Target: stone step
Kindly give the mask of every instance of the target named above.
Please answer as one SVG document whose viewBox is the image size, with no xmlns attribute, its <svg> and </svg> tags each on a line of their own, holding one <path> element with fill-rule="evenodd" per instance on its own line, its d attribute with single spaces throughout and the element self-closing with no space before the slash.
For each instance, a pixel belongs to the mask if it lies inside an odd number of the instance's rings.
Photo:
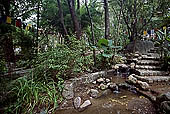
<svg viewBox="0 0 170 114">
<path fill-rule="evenodd" d="M 157 53 L 157 52 L 159 48 L 154 47 L 156 48 L 152 48 L 146 52 L 150 53 Z"/>
<path fill-rule="evenodd" d="M 151 50 L 147 51 L 147 53 L 157 53 L 159 51 L 155 50 Z"/>
<path fill-rule="evenodd" d="M 137 65 L 155 65 L 160 66 L 161 65 L 160 61 L 154 60 L 138 60 L 137 63 Z"/>
<path fill-rule="evenodd" d="M 158 47 L 153 47 L 155 48 L 151 48 L 150 51 L 156 51 L 160 48 Z"/>
<path fill-rule="evenodd" d="M 150 77 L 146 76 L 139 76 L 135 75 L 135 77 L 139 80 L 147 82 L 151 84 L 154 83 L 165 82 L 169 82 L 170 80 L 170 76 L 148 76 Z"/>
<path fill-rule="evenodd" d="M 149 53 L 145 55 L 142 55 L 142 59 L 145 60 L 160 60 L 160 56 L 157 54 L 150 53 L 149 55 Z"/>
<path fill-rule="evenodd" d="M 135 68 L 138 69 L 153 70 L 160 70 L 162 68 L 160 66 L 156 66 L 148 65 L 136 65 Z"/>
<path fill-rule="evenodd" d="M 160 71 L 146 70 L 136 70 L 138 71 L 140 76 L 167 76 L 168 74 L 168 73 L 164 71 Z"/>
</svg>

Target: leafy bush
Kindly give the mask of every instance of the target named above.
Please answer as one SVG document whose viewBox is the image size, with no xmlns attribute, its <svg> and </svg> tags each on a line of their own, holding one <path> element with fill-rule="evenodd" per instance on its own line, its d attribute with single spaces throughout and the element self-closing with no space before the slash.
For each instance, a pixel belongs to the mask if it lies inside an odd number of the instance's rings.
<svg viewBox="0 0 170 114">
<path fill-rule="evenodd" d="M 160 30 L 159 29 L 156 33 L 158 37 L 158 41 L 155 42 L 155 46 L 160 47 L 159 50 L 161 57 L 162 58 L 164 63 L 163 68 L 164 69 L 168 70 L 168 66 L 170 66 L 170 34 L 167 34 L 166 30 L 164 30 L 164 32 Z"/>
<path fill-rule="evenodd" d="M 74 37 L 71 37 L 69 44 L 65 45 L 66 44 L 57 44 L 56 48 L 43 53 L 40 53 L 36 59 L 34 61 L 36 62 L 32 62 L 35 64 L 35 71 L 38 77 L 43 76 L 43 78 L 50 77 L 51 77 L 54 79 L 59 76 L 59 77 L 63 76 L 63 78 L 69 77 L 69 75 L 87 70 L 90 65 L 92 64 L 88 58 L 89 57 L 83 56 L 86 47 L 84 43 L 75 39 Z"/>
<path fill-rule="evenodd" d="M 37 112 L 36 109 L 41 110 L 39 109 L 45 108 L 49 112 L 54 112 L 54 110 L 58 105 L 59 101 L 63 100 L 62 99 L 61 94 L 63 88 L 64 78 L 68 77 L 73 74 L 80 72 L 87 69 L 93 63 L 89 62 L 92 60 L 89 56 L 83 56 L 86 46 L 83 42 L 76 40 L 73 36 L 72 38 L 71 36 L 70 41 L 67 45 L 63 44 L 62 45 L 58 44 L 57 45 L 55 49 L 48 50 L 47 52 L 42 53 L 38 54 L 38 57 L 31 62 L 33 68 L 31 72 L 26 76 L 21 78 L 19 78 L 15 81 L 14 81 L 10 87 L 13 94 L 16 99 L 16 103 L 13 104 L 8 108 L 7 113 L 15 112 L 16 113 L 20 113 L 24 112 L 29 113 L 33 113 Z"/>
<path fill-rule="evenodd" d="M 108 68 L 108 69 L 111 68 L 112 65 L 119 62 L 119 60 L 115 59 L 115 56 L 118 50 L 122 48 L 121 46 L 115 46 L 114 47 L 113 42 L 112 40 L 108 40 L 103 38 L 99 40 L 97 44 L 98 48 L 104 51 L 100 54 L 102 55 L 97 55 L 97 65 L 98 67 L 103 69 Z"/>
</svg>

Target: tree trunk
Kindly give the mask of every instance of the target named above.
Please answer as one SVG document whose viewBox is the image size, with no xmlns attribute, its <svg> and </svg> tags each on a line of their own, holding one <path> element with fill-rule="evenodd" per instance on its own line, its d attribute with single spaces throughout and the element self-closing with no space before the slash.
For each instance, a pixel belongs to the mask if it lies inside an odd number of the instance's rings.
<svg viewBox="0 0 170 114">
<path fill-rule="evenodd" d="M 4 38 L 5 39 L 1 38 L 3 39 L 2 45 L 5 56 L 5 59 L 8 64 L 9 68 L 9 72 L 12 71 L 11 64 L 10 65 L 11 61 L 15 65 L 16 60 L 15 62 L 15 55 L 13 45 L 13 40 L 11 35 L 5 35 L 7 33 L 9 33 L 9 30 L 6 30 L 6 28 L 3 29 L 2 27 L 1 32 L 3 37 L 4 34 Z M 10 16 L 10 0 L 2 0 L 1 3 L 2 1 L 1 6 L 1 15 L 4 16 L 4 15 L 6 16 Z M 9 26 L 11 25 L 7 26 L 5 27 L 11 27 Z M 4 6 L 4 10 L 3 8 Z"/>
<path fill-rule="evenodd" d="M 77 11 L 78 9 L 77 13 L 80 17 L 80 0 L 77 0 Z M 81 31 L 81 18 L 79 18 L 79 27 Z"/>
<path fill-rule="evenodd" d="M 91 15 L 87 4 L 87 0 L 85 0 L 85 4 L 88 14 L 88 15 L 90 19 L 91 31 L 92 35 L 93 45 L 95 45 L 95 38 L 94 34 L 93 23 Z M 94 67 L 96 64 L 96 58 L 95 49 L 93 47 L 93 53 L 94 63 Z"/>
<path fill-rule="evenodd" d="M 76 32 L 77 39 L 80 39 L 81 33 L 81 32 L 78 20 L 76 16 L 75 9 L 74 5 L 75 7 L 74 2 L 74 0 L 67 0 L 70 12 L 72 18 L 75 34 Z"/>
<path fill-rule="evenodd" d="M 64 21 L 63 11 L 61 7 L 61 3 L 60 0 L 57 0 L 59 11 L 60 18 L 60 22 L 61 22 L 64 33 L 64 36 L 67 36 L 68 34 L 67 30 L 65 26 Z"/>
<path fill-rule="evenodd" d="M 39 31 L 38 32 L 39 27 L 39 23 L 40 11 L 39 12 L 40 8 L 40 1 L 38 1 L 37 14 L 37 28 L 36 41 L 36 46 L 37 50 L 36 48 L 36 53 L 38 53 L 38 43 Z"/>
<path fill-rule="evenodd" d="M 80 7 L 80 0 L 77 0 L 77 8 L 79 11 Z"/>
<path fill-rule="evenodd" d="M 0 7 L 1 13 L 2 16 L 7 15 L 5 16 L 10 16 L 10 0 L 2 0 L 0 1 L 1 3 L 0 2 L 1 6 L 0 5 L 1 9 Z M 3 9 L 3 7 L 4 7 L 4 8 Z M 5 13 L 5 14 L 4 15 L 4 13 Z"/>
<path fill-rule="evenodd" d="M 133 32 L 132 41 L 134 41 L 134 45 L 133 52 L 137 51 L 135 50 L 137 37 L 138 37 L 137 30 L 137 13 L 136 15 L 137 11 L 137 8 L 136 10 L 137 4 L 136 0 L 134 2 L 134 14 L 133 27 Z"/>
<path fill-rule="evenodd" d="M 104 4 L 105 14 L 105 38 L 108 39 L 109 39 L 110 30 L 110 26 L 108 25 L 110 25 L 109 14 L 108 1 L 109 0 L 104 0 Z"/>
</svg>

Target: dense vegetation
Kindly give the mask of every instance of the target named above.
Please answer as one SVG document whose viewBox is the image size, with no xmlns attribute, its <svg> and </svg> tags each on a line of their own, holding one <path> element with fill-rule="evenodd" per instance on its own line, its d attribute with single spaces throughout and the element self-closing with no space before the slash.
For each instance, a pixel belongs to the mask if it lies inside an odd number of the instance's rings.
<svg viewBox="0 0 170 114">
<path fill-rule="evenodd" d="M 30 113 L 39 112 L 38 108 L 46 107 L 47 111 L 53 111 L 63 99 L 61 95 L 63 87 L 64 80 L 84 74 L 82 73 L 93 72 L 108 69 L 113 65 L 122 61 L 122 59 L 119 53 L 130 42 L 134 42 L 137 40 L 142 39 L 143 31 L 146 30 L 157 29 L 158 40 L 154 40 L 156 46 L 160 46 L 163 57 L 162 55 L 166 68 L 170 63 L 170 51 L 169 47 L 170 43 L 170 39 L 168 29 L 170 23 L 169 0 L 106 0 L 102 1 L 98 0 L 13 0 L 0 0 L 0 12 L 1 20 L 4 17 L 10 17 L 13 22 L 7 23 L 0 20 L 0 43 L 1 41 L 0 50 L 0 85 L 3 87 L 0 95 L 6 96 L 6 99 L 0 99 L 0 104 L 3 104 L 6 113 Z M 24 76 L 13 76 L 12 73 L 15 68 L 30 69 Z M 17 27 L 15 21 L 17 19 L 21 19 L 22 26 Z M 5 75 L 9 75 L 12 77 L 3 79 Z M 102 52 L 99 54 L 96 52 Z"/>
</svg>

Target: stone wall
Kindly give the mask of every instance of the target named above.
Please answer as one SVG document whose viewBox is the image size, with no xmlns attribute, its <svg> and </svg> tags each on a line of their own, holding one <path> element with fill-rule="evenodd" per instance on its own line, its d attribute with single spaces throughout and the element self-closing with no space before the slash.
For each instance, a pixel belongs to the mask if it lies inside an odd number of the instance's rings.
<svg viewBox="0 0 170 114">
<path fill-rule="evenodd" d="M 111 76 L 108 74 L 113 74 L 114 70 L 109 70 L 107 71 L 102 71 L 94 73 L 88 74 L 86 74 L 82 76 L 79 78 L 75 78 L 68 80 L 67 79 L 64 83 L 64 88 L 62 94 L 65 99 L 72 99 L 74 96 L 74 89 L 77 85 L 81 84 L 85 84 L 90 83 L 96 80 L 97 78 L 102 77 L 107 77 Z"/>
</svg>

